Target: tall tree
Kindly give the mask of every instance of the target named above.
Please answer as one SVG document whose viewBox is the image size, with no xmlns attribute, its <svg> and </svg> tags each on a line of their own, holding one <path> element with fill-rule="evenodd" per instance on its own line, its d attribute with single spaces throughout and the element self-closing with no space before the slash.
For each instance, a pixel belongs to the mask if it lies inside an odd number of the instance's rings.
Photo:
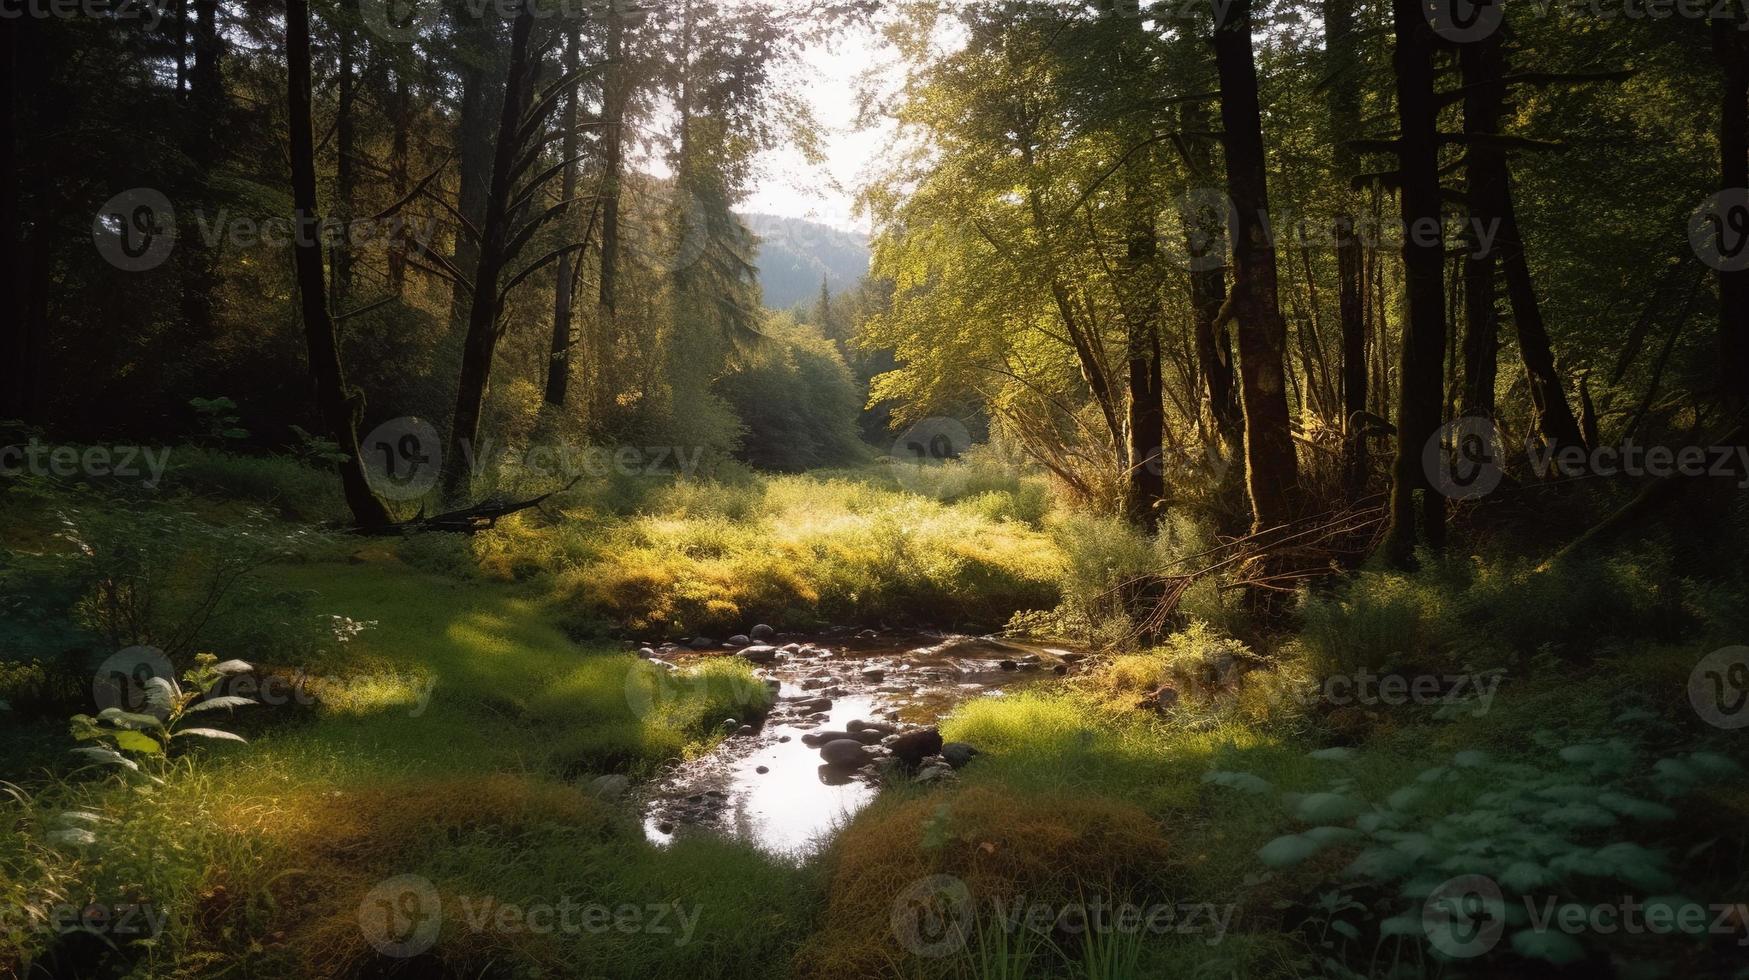
<svg viewBox="0 0 1749 980">
<path fill-rule="evenodd" d="M 1229 304 L 1238 329 L 1241 404 L 1244 412 L 1247 474 L 1255 530 L 1262 531 L 1289 523 L 1299 511 L 1298 463 L 1289 414 L 1284 363 L 1287 329 L 1279 308 L 1276 252 L 1269 224 L 1269 202 L 1255 59 L 1252 47 L 1252 0 L 1235 0 L 1215 23 L 1214 46 L 1220 89 L 1228 190 L 1234 209 L 1233 235 L 1234 279 Z"/>
<path fill-rule="evenodd" d="M 1364 250 L 1357 232 L 1352 182 L 1359 168 L 1357 154 L 1349 142 L 1361 129 L 1361 70 L 1359 37 L 1355 23 L 1356 0 L 1323 0 L 1325 36 L 1325 70 L 1330 131 L 1333 142 L 1332 165 L 1339 203 L 1333 226 L 1336 249 L 1341 347 L 1344 450 L 1344 486 L 1351 497 L 1359 494 L 1365 487 L 1367 468 L 1364 416 L 1367 408 L 1367 359 L 1364 314 Z"/>
<path fill-rule="evenodd" d="M 560 409 L 566 405 L 571 369 L 571 352 L 575 345 L 574 329 L 572 325 L 572 306 L 576 282 L 576 264 L 580 264 L 582 258 L 568 253 L 559 257 L 554 292 L 554 307 L 545 390 L 545 402 Z M 566 100 L 566 108 L 562 120 L 561 161 L 562 169 L 560 200 L 568 202 L 575 198 L 578 178 L 579 103 L 582 90 L 573 86 Z M 579 31 L 572 31 L 566 39 L 563 66 L 564 76 L 570 76 L 578 70 Z"/>
<path fill-rule="evenodd" d="M 346 385 L 335 325 L 328 306 L 324 278 L 310 104 L 311 78 L 308 6 L 306 0 L 287 0 L 285 44 L 290 153 L 295 231 L 294 260 L 310 370 L 321 415 L 330 439 L 336 443 L 344 458 L 337 463 L 344 496 L 358 526 L 370 529 L 390 523 L 386 508 L 371 490 L 363 468 L 356 428 L 363 409 L 362 395 Z"/>
<path fill-rule="evenodd" d="M 1713 45 L 1722 73 L 1719 133 L 1720 185 L 1724 191 L 1742 194 L 1749 185 L 1749 47 L 1740 14 L 1713 22 Z M 1720 379 L 1725 402 L 1733 414 L 1739 415 L 1749 408 L 1749 269 L 1721 269 L 1718 273 L 1720 304 Z M 1749 220 L 1749 213 L 1742 212 L 1749 204 L 1738 200 L 1732 206 L 1739 210 L 1736 215 L 1720 215 L 1720 246 L 1732 255 L 1749 245 L 1749 231 L 1736 226 Z"/>
<path fill-rule="evenodd" d="M 1444 502 L 1424 470 L 1424 449 L 1439 427 L 1445 342 L 1444 246 L 1438 166 L 1437 119 L 1432 31 L 1417 0 L 1393 0 L 1394 59 L 1399 137 L 1397 143 L 1407 310 L 1400 355 L 1396 451 L 1393 463 L 1388 527 L 1382 550 L 1388 561 L 1401 566 L 1411 561 L 1417 541 L 1417 494 L 1427 543 L 1436 549 L 1444 544 Z"/>
</svg>

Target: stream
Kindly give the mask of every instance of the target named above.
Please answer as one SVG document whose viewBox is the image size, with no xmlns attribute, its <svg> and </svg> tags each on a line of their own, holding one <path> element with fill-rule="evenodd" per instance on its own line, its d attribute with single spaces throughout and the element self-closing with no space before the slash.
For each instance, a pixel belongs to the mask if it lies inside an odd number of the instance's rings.
<svg viewBox="0 0 1749 980">
<path fill-rule="evenodd" d="M 647 837 L 660 845 L 687 828 L 705 828 L 739 837 L 773 852 L 799 852 L 840 826 L 878 792 L 879 762 L 892 754 L 881 742 L 934 724 L 954 706 L 973 697 L 1000 697 L 1017 685 L 1053 680 L 1083 655 L 1062 647 L 986 637 L 842 628 L 822 635 L 779 634 L 742 649 L 726 645 L 701 651 L 674 645 L 645 650 L 650 660 L 680 668 L 710 657 L 741 656 L 757 664 L 756 673 L 776 688 L 777 699 L 767 718 L 723 740 L 710 754 L 680 764 L 644 787 L 639 797 Z M 821 732 L 849 733 L 868 746 L 865 765 L 824 765 L 817 740 Z M 922 770 L 945 771 L 945 763 L 936 762 Z"/>
</svg>

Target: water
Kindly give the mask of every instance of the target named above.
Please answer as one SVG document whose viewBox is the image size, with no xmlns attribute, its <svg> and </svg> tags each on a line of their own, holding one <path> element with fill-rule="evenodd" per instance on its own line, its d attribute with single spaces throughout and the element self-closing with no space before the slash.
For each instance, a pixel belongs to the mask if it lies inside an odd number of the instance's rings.
<svg viewBox="0 0 1749 980">
<path fill-rule="evenodd" d="M 806 850 L 869 802 L 877 791 L 874 766 L 852 771 L 822 765 L 818 748 L 802 741 L 809 732 L 845 730 L 852 721 L 888 722 L 903 730 L 933 723 L 956 704 L 973 697 L 1000 697 L 1014 685 L 1054 680 L 1057 668 L 1080 658 L 1077 653 L 1057 647 L 926 633 L 893 633 L 865 637 L 845 632 L 821 638 L 779 637 L 776 644 L 799 644 L 803 649 L 759 670 L 761 676 L 779 683 L 778 700 L 766 722 L 753 735 L 728 738 L 711 754 L 686 764 L 644 789 L 645 834 L 660 844 L 688 828 L 708 828 L 748 840 L 776 853 Z M 662 650 L 658 657 L 682 666 L 701 657 L 731 655 L 727 650 L 698 654 L 680 650 Z M 825 695 L 832 703 L 823 711 L 806 710 L 806 701 Z"/>
</svg>

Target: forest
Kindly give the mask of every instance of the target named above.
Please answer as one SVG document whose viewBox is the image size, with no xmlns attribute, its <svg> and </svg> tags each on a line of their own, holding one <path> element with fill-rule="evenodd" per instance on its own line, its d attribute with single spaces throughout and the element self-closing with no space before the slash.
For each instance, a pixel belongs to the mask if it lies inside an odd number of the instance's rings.
<svg viewBox="0 0 1749 980">
<path fill-rule="evenodd" d="M 0 0 L 0 978 L 890 978 L 894 980 L 1749 977 L 1749 53 L 1749 5 L 1723 0 Z"/>
</svg>

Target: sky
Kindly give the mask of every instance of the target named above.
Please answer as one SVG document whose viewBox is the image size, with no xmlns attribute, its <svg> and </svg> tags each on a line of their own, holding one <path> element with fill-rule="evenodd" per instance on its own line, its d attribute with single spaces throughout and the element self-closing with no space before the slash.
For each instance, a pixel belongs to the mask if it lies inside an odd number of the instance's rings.
<svg viewBox="0 0 1749 980">
<path fill-rule="evenodd" d="M 864 130 L 856 126 L 859 80 L 873 68 L 878 79 L 887 76 L 895 59 L 894 51 L 871 30 L 856 30 L 828 42 L 813 43 L 802 52 L 794 81 L 813 111 L 820 128 L 824 163 L 809 164 L 800 152 L 786 145 L 763 153 L 760 163 L 760 176 L 752 194 L 738 207 L 741 211 L 807 219 L 845 230 L 870 231 L 868 221 L 854 214 L 854 197 L 866 177 L 879 166 L 881 150 L 893 141 L 896 125 L 885 119 Z"/>
</svg>

